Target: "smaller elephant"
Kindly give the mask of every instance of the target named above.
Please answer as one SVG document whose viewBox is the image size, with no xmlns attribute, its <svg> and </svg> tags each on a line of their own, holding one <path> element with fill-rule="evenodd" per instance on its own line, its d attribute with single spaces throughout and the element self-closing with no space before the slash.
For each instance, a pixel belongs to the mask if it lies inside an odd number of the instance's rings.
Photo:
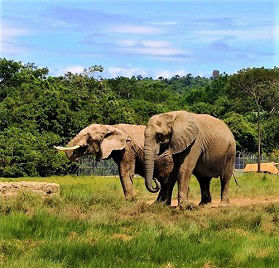
<svg viewBox="0 0 279 268">
<path fill-rule="evenodd" d="M 144 171 L 144 154 L 143 150 L 144 142 L 144 136 L 145 126 L 124 124 L 110 125 L 93 124 L 81 130 L 65 147 L 55 146 L 55 149 L 65 152 L 68 158 L 72 161 L 77 161 L 84 155 L 96 155 L 96 160 L 112 158 L 118 166 L 119 174 L 125 198 L 130 200 L 134 199 L 133 184 L 132 186 L 134 174 L 138 174 L 143 177 L 145 176 Z M 162 190 L 161 190 L 157 199 L 159 201 L 165 200 L 166 191 L 167 187 L 169 174 L 171 173 L 173 166 L 173 161 L 171 155 L 167 152 L 165 152 L 155 159 L 154 166 L 154 175 L 158 179 L 157 186 L 161 185 Z"/>
<path fill-rule="evenodd" d="M 145 158 L 145 174 L 146 186 L 149 191 L 154 192 L 159 191 L 160 187 L 154 188 L 152 185 L 152 180 L 156 180 L 153 175 L 154 171 L 154 161 L 156 156 L 163 147 L 167 147 L 173 158 L 174 167 L 169 179 L 169 185 L 166 191 L 166 196 L 163 198 L 171 199 L 172 191 L 174 185 L 177 180 L 178 183 L 178 203 L 180 208 L 188 207 L 189 180 L 193 173 L 198 180 L 201 190 L 201 199 L 200 206 L 211 203 L 210 182 L 213 177 L 220 177 L 221 183 L 221 201 L 220 205 L 226 205 L 229 201 L 229 182 L 233 172 L 236 149 L 236 144 L 233 135 L 226 124 L 220 120 L 209 115 L 203 114 L 196 114 L 183 111 L 176 111 L 166 113 L 154 115 L 149 121 L 145 130 L 144 156 Z"/>
</svg>

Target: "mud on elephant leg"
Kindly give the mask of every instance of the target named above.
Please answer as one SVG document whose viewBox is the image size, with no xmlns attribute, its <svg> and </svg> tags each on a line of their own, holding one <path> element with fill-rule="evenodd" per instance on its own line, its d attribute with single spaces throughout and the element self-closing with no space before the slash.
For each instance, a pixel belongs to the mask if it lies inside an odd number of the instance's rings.
<svg viewBox="0 0 279 268">
<path fill-rule="evenodd" d="M 201 196 L 201 200 L 199 204 L 199 206 L 204 206 L 211 203 L 210 185 L 210 182 L 212 178 L 197 177 L 198 181 L 200 185 Z"/>
</svg>

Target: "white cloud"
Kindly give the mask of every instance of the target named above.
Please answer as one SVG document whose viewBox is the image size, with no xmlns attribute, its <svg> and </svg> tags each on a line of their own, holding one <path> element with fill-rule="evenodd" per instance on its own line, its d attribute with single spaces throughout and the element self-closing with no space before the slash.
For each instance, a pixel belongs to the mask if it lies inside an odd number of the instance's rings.
<svg viewBox="0 0 279 268">
<path fill-rule="evenodd" d="M 179 54 L 184 54 L 182 50 L 177 48 L 172 47 L 172 45 L 170 42 L 163 40 L 141 40 L 125 39 L 117 42 L 117 43 L 120 47 L 120 50 L 124 51 L 126 53 L 144 55 L 158 57 L 168 57 L 175 56 Z"/>
<path fill-rule="evenodd" d="M 117 41 L 117 44 L 121 46 L 130 47 L 132 47 L 138 44 L 139 42 L 137 40 L 127 39 L 123 39 L 125 40 L 121 40 Z"/>
<path fill-rule="evenodd" d="M 156 48 L 165 47 L 169 47 L 171 46 L 170 42 L 162 40 L 142 40 L 142 41 L 130 39 L 125 39 L 117 41 L 117 44 L 121 46 L 128 47 L 149 47 Z"/>
<path fill-rule="evenodd" d="M 6 26 L 2 25 L 0 26 L 1 28 L 1 36 L 3 39 L 6 38 L 14 37 L 19 36 L 25 35 L 29 32 L 25 29 L 19 28 Z"/>
<path fill-rule="evenodd" d="M 170 43 L 168 41 L 148 40 L 144 40 L 143 42 L 142 40 L 142 44 L 147 47 L 152 47 L 156 48 L 165 47 L 170 47 Z"/>
<path fill-rule="evenodd" d="M 277 25 L 273 27 L 274 40 L 275 39 L 278 43 L 279 41 L 279 25 Z"/>
<path fill-rule="evenodd" d="M 156 73 L 155 73 L 154 77 L 157 78 L 161 77 L 165 78 L 169 78 L 168 79 L 176 75 L 183 76 L 185 76 L 189 73 L 184 70 L 171 71 L 167 70 L 163 70 L 161 71 L 160 71 Z"/>
<path fill-rule="evenodd" d="M 65 21 L 54 19 L 55 18 L 50 19 L 46 18 L 45 21 L 50 26 L 55 28 L 59 27 L 68 28 L 73 28 L 78 26 L 78 24 L 69 23 Z"/>
<path fill-rule="evenodd" d="M 59 75 L 63 75 L 69 72 L 73 73 L 74 74 L 79 74 L 83 72 L 85 67 L 80 65 L 75 65 L 77 66 L 68 66 L 58 71 L 57 73 L 58 77 Z"/>
<path fill-rule="evenodd" d="M 135 67 L 133 68 L 127 68 L 111 66 L 112 67 L 109 67 L 107 71 L 111 77 L 123 76 L 128 77 L 140 75 L 145 76 L 147 75 L 146 71 L 143 70 L 143 69 Z"/>
<path fill-rule="evenodd" d="M 175 56 L 179 54 L 182 54 L 183 52 L 182 50 L 174 48 L 170 48 L 166 47 L 165 48 L 155 47 L 138 47 L 140 48 L 134 47 L 136 48 L 127 48 L 126 47 L 125 52 L 131 53 L 144 55 L 158 57 L 168 57 Z"/>
<path fill-rule="evenodd" d="M 201 30 L 196 32 L 196 34 L 199 38 L 203 40 L 214 41 L 214 40 L 223 38 L 228 37 L 233 37 L 240 40 L 248 40 L 252 41 L 261 40 L 265 41 L 275 39 L 276 35 L 274 31 L 277 28 L 267 27 L 259 27 L 257 28 L 252 29 L 254 28 L 240 30 L 236 29 L 226 30 Z"/>
<path fill-rule="evenodd" d="M 29 31 L 23 28 L 11 27 L 3 23 L 1 23 L 0 28 L 0 50 L 1 54 L 5 53 L 14 54 L 18 54 L 23 52 L 27 49 L 25 49 L 17 44 L 17 37 L 25 35 L 29 33 Z"/>
<path fill-rule="evenodd" d="M 163 22 L 164 21 L 160 22 L 152 22 L 153 25 L 166 26 L 171 26 L 176 25 L 179 23 L 176 21 L 167 21 Z"/>
<path fill-rule="evenodd" d="M 127 34 L 159 34 L 164 32 L 164 30 L 160 28 L 156 27 L 145 26 L 131 25 L 118 25 L 110 28 L 110 32 L 116 33 Z"/>
</svg>

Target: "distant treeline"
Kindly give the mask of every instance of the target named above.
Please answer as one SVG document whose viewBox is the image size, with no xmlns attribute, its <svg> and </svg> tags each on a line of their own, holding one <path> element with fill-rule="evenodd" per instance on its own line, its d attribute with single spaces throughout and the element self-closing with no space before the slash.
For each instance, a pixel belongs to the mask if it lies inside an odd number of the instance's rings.
<svg viewBox="0 0 279 268">
<path fill-rule="evenodd" d="M 64 145 L 83 128 L 92 123 L 113 124 L 121 123 L 138 124 L 146 124 L 151 115 L 174 110 L 185 110 L 197 113 L 206 113 L 222 119 L 229 125 L 236 138 L 238 151 L 255 152 L 257 148 L 257 106 L 254 99 L 246 92 L 244 87 L 253 87 L 256 83 L 259 89 L 262 144 L 263 153 L 269 154 L 275 149 L 279 149 L 279 127 L 278 104 L 277 100 L 279 89 L 279 68 L 272 69 L 256 68 L 241 70 L 235 75 L 220 74 L 214 70 L 212 77 L 208 78 L 188 74 L 181 77 L 177 75 L 169 79 L 161 77 L 157 79 L 139 77 L 119 77 L 110 79 L 94 78 L 94 71 L 99 69 L 90 68 L 82 74 L 76 74 L 68 73 L 63 76 L 57 77 L 49 76 L 47 68 L 39 68 L 32 64 L 26 64 L 5 59 L 0 59 L 0 177 L 43 176 L 68 174 L 75 167 L 75 163 L 70 163 L 63 154 L 54 150 L 52 145 Z"/>
</svg>

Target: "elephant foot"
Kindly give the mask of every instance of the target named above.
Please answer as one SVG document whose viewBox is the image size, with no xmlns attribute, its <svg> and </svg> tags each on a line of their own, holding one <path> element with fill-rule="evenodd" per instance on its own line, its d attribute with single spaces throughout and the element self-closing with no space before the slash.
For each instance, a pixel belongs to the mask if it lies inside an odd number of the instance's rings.
<svg viewBox="0 0 279 268">
<path fill-rule="evenodd" d="M 212 205 L 211 201 L 209 202 L 202 202 L 202 200 L 199 204 L 200 207 L 210 207 L 208 208 L 212 207 Z"/>
<path fill-rule="evenodd" d="M 197 208 L 198 207 L 194 204 L 189 202 L 181 202 L 179 205 L 179 209 L 182 210 L 193 210 Z"/>
<path fill-rule="evenodd" d="M 133 202 L 137 202 L 138 200 L 139 199 L 135 196 L 133 195 L 129 195 L 125 197 L 126 201 Z"/>
<path fill-rule="evenodd" d="M 160 195 L 160 193 L 156 200 L 156 202 L 164 204 L 168 206 L 172 205 L 171 204 L 171 198 L 169 198 L 165 195 Z"/>
<path fill-rule="evenodd" d="M 219 207 L 226 207 L 230 206 L 230 202 L 228 201 L 221 201 L 218 206 Z"/>
<path fill-rule="evenodd" d="M 156 199 L 154 203 L 158 203 L 163 204 L 169 206 L 171 205 L 171 201 L 163 199 Z"/>
</svg>

